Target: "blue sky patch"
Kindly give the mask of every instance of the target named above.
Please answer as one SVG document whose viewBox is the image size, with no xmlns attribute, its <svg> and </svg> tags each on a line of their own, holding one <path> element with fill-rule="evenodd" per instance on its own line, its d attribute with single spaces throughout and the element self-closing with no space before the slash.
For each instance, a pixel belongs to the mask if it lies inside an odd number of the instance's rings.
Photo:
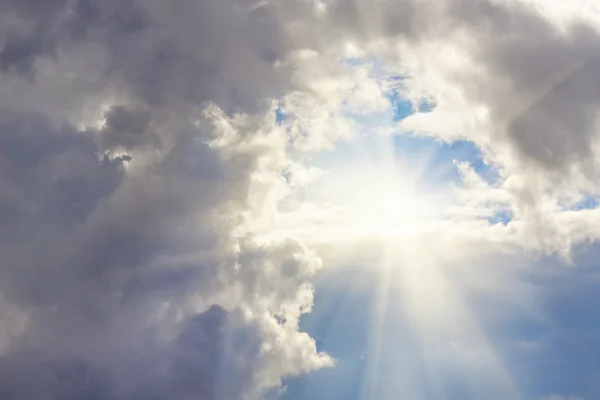
<svg viewBox="0 0 600 400">
<path fill-rule="evenodd" d="M 283 112 L 283 110 L 281 106 L 278 106 L 275 110 L 275 120 L 278 125 L 280 125 L 284 122 L 289 118 L 289 116 Z"/>
<path fill-rule="evenodd" d="M 500 178 L 498 171 L 486 163 L 480 150 L 473 142 L 460 140 L 449 143 L 443 142 L 427 137 L 414 136 L 409 134 L 397 135 L 394 138 L 395 156 L 401 160 L 411 160 L 426 159 L 426 164 L 424 170 L 426 174 L 423 179 L 427 180 L 428 175 L 435 177 L 434 182 L 442 182 L 458 184 L 462 182 L 461 176 L 453 163 L 454 160 L 461 162 L 468 162 L 479 175 L 490 184 L 496 184 Z"/>
<path fill-rule="evenodd" d="M 512 220 L 513 216 L 512 211 L 508 210 L 503 210 L 496 213 L 490 218 L 488 218 L 488 221 L 493 225 L 500 223 L 504 225 L 506 225 Z"/>
<path fill-rule="evenodd" d="M 590 195 L 586 195 L 583 200 L 580 201 L 570 207 L 570 210 L 576 210 L 574 211 L 585 210 L 592 210 L 597 208 L 599 204 L 598 199 L 598 198 Z"/>
<path fill-rule="evenodd" d="M 435 103 L 426 99 L 421 99 L 418 104 L 415 104 L 409 100 L 403 97 L 398 88 L 394 88 L 386 94 L 386 96 L 392 107 L 393 111 L 393 121 L 397 122 L 402 120 L 415 113 L 415 112 L 424 113 L 431 112 L 435 107 Z"/>
</svg>

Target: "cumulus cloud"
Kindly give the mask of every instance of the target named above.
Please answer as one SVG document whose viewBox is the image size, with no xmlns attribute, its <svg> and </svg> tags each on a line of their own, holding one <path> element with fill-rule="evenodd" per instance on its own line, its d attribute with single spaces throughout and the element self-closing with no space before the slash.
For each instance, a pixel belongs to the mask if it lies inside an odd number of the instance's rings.
<svg viewBox="0 0 600 400">
<path fill-rule="evenodd" d="M 100 152 L 95 141 L 97 131 L 79 131 L 65 126 L 55 130 L 45 121 L 28 116 L 3 121 L 3 208 L 2 250 L 5 255 L 2 271 L 3 314 L 21 316 L 22 323 L 11 325 L 3 338 L 1 362 L 7 370 L 0 385 L 5 398 L 32 398 L 43 392 L 54 398 L 83 398 L 94 395 L 129 398 L 149 380 L 161 379 L 153 393 L 160 398 L 185 398 L 189 393 L 199 395 L 215 382 L 216 359 L 238 365 L 237 357 L 246 350 L 212 354 L 221 342 L 227 347 L 230 334 L 240 336 L 232 346 L 252 346 L 251 361 L 239 360 L 239 377 L 230 378 L 241 386 L 224 385 L 232 391 L 216 398 L 241 398 L 278 385 L 281 377 L 330 364 L 328 357 L 317 354 L 313 340 L 296 330 L 299 316 L 312 305 L 312 291 L 307 281 L 321 263 L 306 248 L 292 240 L 264 242 L 243 231 L 243 212 L 254 189 L 251 182 L 256 154 L 244 150 L 224 156 L 195 134 L 178 138 L 181 142 L 159 156 L 140 154 L 116 156 Z M 179 359 L 194 347 L 182 338 L 195 335 L 200 329 L 214 329 L 198 351 L 196 376 L 189 361 Z M 189 379 L 175 391 L 170 380 Z M 22 385 L 32 378 L 40 385 Z M 107 394 L 98 391 L 96 385 L 106 388 Z M 177 376 L 184 369 L 189 378 Z M 222 306 L 206 311 L 214 303 Z M 225 325 L 231 318 L 237 325 Z M 228 379 L 223 371 L 220 379 Z M 213 317 L 217 326 L 210 326 Z M 245 338 L 256 344 L 244 343 Z"/>
<path fill-rule="evenodd" d="M 599 39 L 598 11 L 590 2 L 576 2 L 571 6 L 533 1 L 457 1 L 429 2 L 425 1 L 379 2 L 372 4 L 339 1 L 327 3 L 328 12 L 320 19 L 325 21 L 314 30 L 327 29 L 330 33 L 320 46 L 326 55 L 347 28 L 346 41 L 354 53 L 377 59 L 389 76 L 401 77 L 396 82 L 396 90 L 417 105 L 424 101 L 433 103 L 433 110 L 413 114 L 398 123 L 397 130 L 445 141 L 466 140 L 476 143 L 488 164 L 498 171 L 501 181 L 489 186 L 486 197 L 511 212 L 514 221 L 522 221 L 521 235 L 541 251 L 567 253 L 576 240 L 574 233 L 560 228 L 559 215 L 583 198 L 597 195 L 598 123 L 595 69 Z M 463 203 L 462 209 L 472 214 L 473 207 Z M 591 224 L 587 236 L 595 238 Z M 477 196 L 481 199 L 483 188 L 479 187 Z"/>
<path fill-rule="evenodd" d="M 552 249 L 558 244 L 545 237 L 556 236 L 551 222 L 555 210 L 564 205 L 561 201 L 578 193 L 596 194 L 597 145 L 596 80 L 594 74 L 598 42 L 597 13 L 589 4 L 581 4 L 559 19 L 551 12 L 552 4 L 529 2 L 447 2 L 447 25 L 440 24 L 432 34 L 435 39 L 424 42 L 404 44 L 401 48 L 414 53 L 402 55 L 409 57 L 408 70 L 415 74 L 408 88 L 417 94 L 428 93 L 435 99 L 436 107 L 431 113 L 414 115 L 401 123 L 401 127 L 448 141 L 463 139 L 474 141 L 481 147 L 489 161 L 499 166 L 504 180 L 502 185 L 513 198 L 512 205 L 516 216 L 524 220 L 539 234 L 544 231 L 540 244 Z M 453 39 L 442 39 L 442 32 Z"/>
<path fill-rule="evenodd" d="M 299 318 L 312 307 L 311 277 L 321 266 L 321 260 L 301 241 L 280 235 L 265 235 L 277 217 L 281 202 L 313 175 L 305 154 L 353 136 L 353 113 L 387 110 L 386 91 L 396 84 L 386 78 L 400 76 L 396 89 L 412 100 L 433 99 L 435 110 L 407 118 L 398 128 L 448 141 L 460 138 L 475 141 L 503 175 L 501 183 L 491 188 L 461 166 L 471 191 L 462 193 L 461 204 L 478 210 L 476 218 L 502 207 L 513 207 L 516 217 L 553 248 L 596 234 L 577 214 L 555 214 L 563 199 L 585 190 L 594 193 L 597 157 L 595 52 L 600 43 L 591 13 L 575 10 L 562 19 L 530 2 L 423 1 L 286 0 L 281 2 L 120 0 L 0 0 L 0 249 L 3 256 L 0 283 L 0 397 L 8 399 L 53 398 L 257 399 L 280 393 L 283 378 L 333 364 L 327 355 L 318 353 L 314 341 L 299 329 Z M 351 57 L 376 60 L 381 72 L 350 65 Z M 559 226 L 573 227 L 548 242 L 545 231 Z"/>
<path fill-rule="evenodd" d="M 282 52 L 277 33 L 279 21 L 236 3 L 186 2 L 174 9 L 159 2 L 139 4 L 132 1 L 101 2 L 84 0 L 72 2 L 2 2 L 2 48 L 0 59 L 2 91 L 15 96 L 2 96 L 0 117 L 2 164 L 0 191 L 2 224 L 1 315 L 0 395 L 4 398 L 159 398 L 254 399 L 278 392 L 283 378 L 332 364 L 330 357 L 318 353 L 313 340 L 297 329 L 300 316 L 312 306 L 311 275 L 322 265 L 317 257 L 294 238 L 264 240 L 252 234 L 252 222 L 267 214 L 281 191 L 277 183 L 287 163 L 285 131 L 277 127 L 270 101 L 284 88 L 273 65 Z"/>
</svg>

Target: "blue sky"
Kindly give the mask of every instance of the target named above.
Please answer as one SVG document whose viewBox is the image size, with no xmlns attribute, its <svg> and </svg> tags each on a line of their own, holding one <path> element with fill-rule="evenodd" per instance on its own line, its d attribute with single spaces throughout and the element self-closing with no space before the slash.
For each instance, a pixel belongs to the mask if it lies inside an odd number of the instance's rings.
<svg viewBox="0 0 600 400">
<path fill-rule="evenodd" d="M 478 318 L 478 323 L 508 371 L 523 399 L 536 399 L 552 393 L 565 393 L 593 398 L 600 389 L 598 378 L 600 371 L 600 311 L 594 306 L 599 300 L 597 289 L 600 275 L 594 270 L 599 249 L 594 246 L 580 251 L 577 257 L 578 270 L 574 271 L 557 261 L 550 259 L 536 265 L 521 277 L 522 281 L 511 293 L 517 296 L 527 296 L 536 308 L 535 315 L 521 304 L 513 303 L 510 298 L 498 297 L 485 292 L 463 291 L 464 301 Z M 429 378 L 424 367 L 424 361 L 419 350 L 422 345 L 403 316 L 402 303 L 397 294 L 391 293 L 380 344 L 383 351 L 380 359 L 377 379 L 373 382 L 379 394 L 375 397 L 361 397 L 367 362 L 370 356 L 375 303 L 379 287 L 375 273 L 364 268 L 348 266 L 335 272 L 323 271 L 319 276 L 313 313 L 303 317 L 301 328 L 315 337 L 320 350 L 328 352 L 338 360 L 338 366 L 287 381 L 287 400 L 326 400 L 377 398 L 382 400 L 399 398 L 398 394 L 408 389 L 420 395 L 411 399 L 442 398 L 452 400 L 481 399 L 468 385 L 473 384 L 473 377 L 459 367 L 464 360 L 459 352 L 453 353 L 452 344 L 447 347 L 450 358 L 445 362 L 433 361 L 444 386 L 444 397 L 437 397 L 427 392 Z M 406 365 L 411 367 L 407 378 Z M 413 385 L 417 385 L 420 392 L 414 391 Z"/>
<path fill-rule="evenodd" d="M 456 343 L 449 341 L 442 350 L 443 356 L 430 358 L 432 353 L 423 348 L 432 344 L 424 343 L 407 320 L 405 307 L 398 291 L 390 290 L 386 300 L 388 307 L 378 323 L 375 311 L 381 295 L 380 270 L 357 265 L 345 265 L 339 268 L 327 269 L 318 274 L 313 312 L 302 318 L 301 328 L 317 340 L 318 350 L 328 352 L 338 361 L 335 367 L 288 380 L 285 400 L 432 399 L 464 400 L 521 398 L 531 400 L 554 394 L 580 395 L 591 399 L 600 389 L 600 314 L 593 305 L 600 299 L 595 288 L 600 276 L 593 268 L 600 248 L 592 246 L 577 249 L 574 256 L 576 268 L 569 267 L 557 257 L 551 256 L 535 261 L 525 258 L 515 261 L 526 266 L 514 278 L 514 288 L 508 288 L 502 296 L 455 283 L 464 301 L 520 396 L 502 392 L 493 375 L 473 367 Z M 358 160 L 377 163 L 392 154 L 393 162 L 419 164 L 420 180 L 424 189 L 450 185 L 460 186 L 462 180 L 452 160 L 468 162 L 479 175 L 492 186 L 499 182 L 499 173 L 485 162 L 480 151 L 474 143 L 463 140 L 447 143 L 405 132 L 387 138 L 366 135 L 357 141 L 342 143 L 316 157 L 316 164 L 325 168 Z M 393 94 L 389 98 L 392 105 L 392 122 L 398 121 L 415 111 L 410 103 Z M 383 115 L 360 117 L 357 122 L 364 125 L 389 124 L 391 119 Z M 508 223 L 512 217 L 508 210 L 489 218 L 490 223 Z M 375 361 L 374 334 L 379 323 L 382 329 L 376 340 L 382 355 Z M 586 198 L 578 208 L 593 208 L 596 203 L 592 198 Z M 420 112 L 428 112 L 433 105 L 421 106 Z M 433 380 L 439 390 L 434 390 Z"/>
<path fill-rule="evenodd" d="M 353 157 L 367 157 L 373 163 L 386 162 L 385 158 L 393 154 L 394 162 L 419 163 L 418 167 L 422 169 L 421 181 L 433 185 L 448 183 L 460 184 L 460 177 L 452 161 L 468 161 L 476 172 L 487 181 L 492 184 L 499 180 L 498 172 L 485 162 L 480 150 L 473 142 L 466 140 L 457 140 L 451 143 L 443 142 L 432 137 L 420 136 L 394 129 L 395 124 L 415 113 L 428 113 L 436 107 L 434 102 L 424 99 L 415 104 L 403 97 L 400 88 L 402 77 L 386 77 L 386 82 L 393 87 L 385 92 L 385 97 L 389 103 L 389 109 L 373 112 L 349 111 L 345 113 L 356 125 L 356 132 L 351 141 L 336 141 L 333 150 L 320 153 L 315 158 L 315 164 L 326 168 L 332 164 L 350 162 Z M 378 62 L 358 58 L 349 60 L 349 66 L 357 66 L 369 64 L 373 74 L 383 76 L 383 72 L 377 71 L 382 68 Z M 276 108 L 276 120 L 280 123 L 288 117 L 282 113 L 281 108 Z M 391 129 L 396 133 L 381 137 L 376 131 L 382 129 Z"/>
</svg>

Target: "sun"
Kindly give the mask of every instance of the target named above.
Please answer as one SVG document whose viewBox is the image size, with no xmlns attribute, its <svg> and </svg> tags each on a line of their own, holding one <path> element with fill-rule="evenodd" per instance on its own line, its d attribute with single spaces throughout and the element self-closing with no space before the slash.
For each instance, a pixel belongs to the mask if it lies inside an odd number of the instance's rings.
<svg viewBox="0 0 600 400">
<path fill-rule="evenodd" d="M 316 180 L 311 182 L 307 188 L 294 193 L 280 210 L 274 225 L 270 226 L 269 235 L 291 235 L 300 238 L 311 245 L 316 244 L 355 241 L 362 244 L 384 240 L 398 241 L 414 240 L 444 222 L 443 210 L 449 203 L 451 192 L 439 185 L 428 184 L 423 178 L 423 166 L 417 161 L 408 166 L 395 159 L 394 163 L 359 160 L 359 162 L 345 162 L 319 170 Z"/>
<path fill-rule="evenodd" d="M 400 179 L 384 178 L 380 177 L 376 181 L 363 182 L 364 194 L 359 196 L 357 202 L 351 205 L 356 209 L 357 223 L 363 226 L 366 231 L 378 232 L 382 235 L 388 237 L 402 236 L 419 233 L 431 220 L 435 211 L 425 196 L 418 193 L 405 182 Z"/>
<path fill-rule="evenodd" d="M 383 238 L 400 238 L 418 235 L 433 225 L 439 216 L 440 208 L 436 196 L 420 189 L 419 180 L 404 171 L 384 171 L 373 169 L 350 173 L 346 176 L 337 176 L 334 182 L 328 183 L 334 207 L 331 212 L 338 215 L 340 221 L 345 230 L 350 230 L 357 234 L 379 236 Z"/>
</svg>

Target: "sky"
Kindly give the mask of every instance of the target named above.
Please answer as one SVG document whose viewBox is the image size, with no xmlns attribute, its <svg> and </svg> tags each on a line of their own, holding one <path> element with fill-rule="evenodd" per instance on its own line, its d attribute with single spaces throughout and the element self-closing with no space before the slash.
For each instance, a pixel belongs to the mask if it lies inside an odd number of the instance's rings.
<svg viewBox="0 0 600 400">
<path fill-rule="evenodd" d="M 600 7 L 590 0 L 174 0 L 0 0 L 0 399 L 5 400 L 389 400 L 592 400 L 600 397 L 599 269 L 600 209 L 599 75 Z"/>
</svg>

